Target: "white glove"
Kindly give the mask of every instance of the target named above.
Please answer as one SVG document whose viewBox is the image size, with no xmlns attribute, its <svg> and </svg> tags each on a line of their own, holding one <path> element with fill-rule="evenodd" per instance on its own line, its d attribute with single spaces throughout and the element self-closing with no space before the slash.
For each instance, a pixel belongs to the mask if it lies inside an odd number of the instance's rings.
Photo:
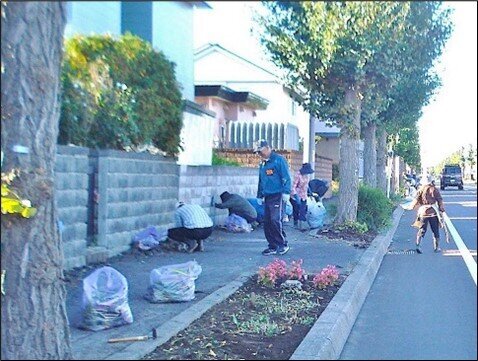
<svg viewBox="0 0 478 361">
<path fill-rule="evenodd" d="M 287 203 L 290 199 L 290 194 L 284 194 L 286 193 L 282 194 L 282 198 L 283 202 Z"/>
</svg>

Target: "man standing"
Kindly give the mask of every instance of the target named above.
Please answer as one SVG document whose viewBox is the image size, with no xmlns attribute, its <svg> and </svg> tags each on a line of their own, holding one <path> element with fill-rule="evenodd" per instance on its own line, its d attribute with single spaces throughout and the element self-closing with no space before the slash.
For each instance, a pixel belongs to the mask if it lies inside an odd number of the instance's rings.
<svg viewBox="0 0 478 361">
<path fill-rule="evenodd" d="M 188 247 L 188 254 L 197 251 L 201 252 L 204 251 L 203 240 L 209 237 L 212 233 L 213 227 L 213 223 L 211 219 L 203 208 L 196 204 L 184 204 L 183 202 L 179 202 L 175 215 L 175 228 L 168 229 L 168 237 L 175 241 L 184 242 Z"/>
<path fill-rule="evenodd" d="M 442 217 L 441 213 L 445 212 L 444 206 L 441 194 L 434 184 L 431 176 L 424 174 L 421 178 L 422 187 L 418 191 L 416 197 L 409 207 L 413 209 L 416 205 L 420 205 L 417 212 L 417 220 L 413 225 L 419 228 L 416 239 L 416 251 L 420 254 L 422 253 L 421 246 L 421 242 L 427 230 L 428 222 L 433 233 L 433 244 L 435 253 L 441 252 L 441 248 L 439 246 L 439 241 L 440 237 L 439 232 L 439 228 L 442 224 Z"/>
<path fill-rule="evenodd" d="M 257 198 L 264 198 L 264 230 L 265 236 L 268 242 L 268 248 L 261 253 L 264 255 L 282 255 L 288 252 L 289 248 L 283 228 L 282 219 L 286 200 L 290 199 L 291 184 L 291 180 L 286 160 L 280 155 L 272 151 L 266 140 L 259 140 L 255 147 L 254 152 L 259 153 L 262 159 L 259 170 L 259 180 Z"/>
</svg>

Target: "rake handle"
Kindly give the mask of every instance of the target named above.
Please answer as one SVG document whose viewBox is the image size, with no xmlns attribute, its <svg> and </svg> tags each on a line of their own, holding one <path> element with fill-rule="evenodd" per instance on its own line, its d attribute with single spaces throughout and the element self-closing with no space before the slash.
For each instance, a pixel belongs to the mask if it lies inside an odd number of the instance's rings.
<svg viewBox="0 0 478 361">
<path fill-rule="evenodd" d="M 117 338 L 109 339 L 108 342 L 109 343 L 125 342 L 142 341 L 148 340 L 149 336 L 137 336 L 135 337 Z"/>
</svg>

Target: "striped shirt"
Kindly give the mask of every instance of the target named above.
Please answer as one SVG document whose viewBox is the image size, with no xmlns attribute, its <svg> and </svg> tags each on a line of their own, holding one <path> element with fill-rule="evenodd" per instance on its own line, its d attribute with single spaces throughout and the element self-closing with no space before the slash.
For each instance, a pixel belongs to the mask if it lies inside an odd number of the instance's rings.
<svg viewBox="0 0 478 361">
<path fill-rule="evenodd" d="M 208 228 L 213 226 L 213 222 L 206 212 L 201 206 L 194 204 L 185 204 L 177 209 L 175 213 L 175 227 L 183 227 L 189 229 L 204 228 Z"/>
</svg>

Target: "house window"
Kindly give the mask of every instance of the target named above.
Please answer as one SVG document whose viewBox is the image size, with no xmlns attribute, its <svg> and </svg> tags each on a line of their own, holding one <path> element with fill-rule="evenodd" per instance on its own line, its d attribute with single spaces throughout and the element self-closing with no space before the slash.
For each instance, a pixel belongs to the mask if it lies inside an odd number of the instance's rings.
<svg viewBox="0 0 478 361">
<path fill-rule="evenodd" d="M 240 112 L 244 112 L 244 109 L 241 105 L 239 108 Z"/>
<path fill-rule="evenodd" d="M 291 113 L 293 116 L 296 115 L 296 104 L 293 99 L 291 102 Z"/>
</svg>

